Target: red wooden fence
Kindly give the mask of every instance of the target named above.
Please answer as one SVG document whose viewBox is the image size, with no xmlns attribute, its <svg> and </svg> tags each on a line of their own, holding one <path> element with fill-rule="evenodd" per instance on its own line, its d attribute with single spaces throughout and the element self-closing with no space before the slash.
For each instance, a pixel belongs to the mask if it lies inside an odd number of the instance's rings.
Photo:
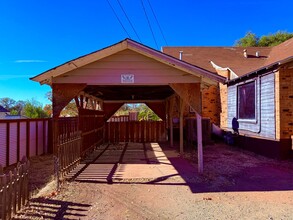
<svg viewBox="0 0 293 220">
<path fill-rule="evenodd" d="M 113 143 L 124 142 L 138 142 L 142 143 L 147 142 L 155 142 L 166 141 L 166 136 L 165 121 L 122 121 L 120 122 L 107 122 L 106 125 L 105 141 Z"/>
<path fill-rule="evenodd" d="M 50 138 L 49 137 L 50 123 L 50 119 L 16 119 L 14 120 L 0 120 L 0 164 L 4 166 L 8 166 L 17 163 L 23 156 L 29 157 L 43 154 L 48 152 L 49 142 Z"/>
</svg>

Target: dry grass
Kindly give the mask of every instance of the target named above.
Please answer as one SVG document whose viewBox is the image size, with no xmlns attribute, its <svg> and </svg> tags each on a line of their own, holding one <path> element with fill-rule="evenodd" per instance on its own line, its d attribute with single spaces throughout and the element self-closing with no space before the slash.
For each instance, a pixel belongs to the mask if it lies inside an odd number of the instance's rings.
<svg viewBox="0 0 293 220">
<path fill-rule="evenodd" d="M 54 180 L 54 164 L 53 155 L 43 155 L 41 156 L 37 156 L 30 158 L 31 165 L 30 170 L 29 189 L 33 196 L 34 195 L 40 192 L 40 190 L 44 188 L 50 183 Z"/>
</svg>

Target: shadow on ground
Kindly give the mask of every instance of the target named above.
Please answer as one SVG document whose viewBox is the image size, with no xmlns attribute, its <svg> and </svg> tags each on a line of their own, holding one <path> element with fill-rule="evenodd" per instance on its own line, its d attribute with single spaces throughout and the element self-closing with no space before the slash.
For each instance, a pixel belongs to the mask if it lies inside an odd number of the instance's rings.
<svg viewBox="0 0 293 220">
<path fill-rule="evenodd" d="M 150 143 L 146 144 L 136 143 L 123 143 L 114 145 L 104 145 L 97 149 L 87 158 L 72 172 L 66 177 L 72 181 L 111 184 L 135 184 L 174 185 L 188 186 L 193 193 L 214 192 L 253 191 L 280 191 L 293 189 L 293 161 L 279 161 L 267 158 L 248 152 L 222 144 L 217 144 L 204 147 L 204 173 L 200 175 L 197 171 L 197 152 L 193 149 L 187 149 L 184 155 L 179 155 L 177 150 L 178 146 L 171 148 L 167 143 Z"/>
<path fill-rule="evenodd" d="M 20 212 L 13 218 L 14 220 L 33 219 L 66 219 L 70 220 L 77 219 L 81 219 L 86 216 L 86 214 L 91 205 L 87 204 L 69 202 L 51 199 L 39 198 L 35 198 L 30 200 L 30 202 L 29 206 L 24 209 Z"/>
</svg>

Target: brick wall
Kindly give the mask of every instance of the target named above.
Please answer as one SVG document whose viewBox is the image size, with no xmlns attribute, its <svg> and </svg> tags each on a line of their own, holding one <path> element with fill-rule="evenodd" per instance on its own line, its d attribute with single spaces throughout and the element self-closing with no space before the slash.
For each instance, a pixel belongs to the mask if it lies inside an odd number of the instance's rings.
<svg viewBox="0 0 293 220">
<path fill-rule="evenodd" d="M 220 88 L 220 103 L 221 107 L 220 120 L 220 127 L 223 128 L 227 128 L 228 126 L 228 111 L 227 96 L 228 98 L 227 89 L 227 85 L 220 84 L 219 86 Z"/>
<path fill-rule="evenodd" d="M 202 116 L 205 117 L 210 118 L 211 122 L 217 124 L 215 125 L 220 125 L 220 115 L 221 109 L 220 94 L 220 90 L 218 86 L 211 86 L 207 89 L 203 89 L 202 94 Z"/>
<path fill-rule="evenodd" d="M 286 139 L 291 138 L 291 135 L 293 135 L 293 62 L 290 63 L 281 67 L 276 75 L 276 90 L 279 89 L 279 94 L 276 95 L 276 106 L 278 106 L 276 109 L 277 138 L 280 139 Z"/>
</svg>

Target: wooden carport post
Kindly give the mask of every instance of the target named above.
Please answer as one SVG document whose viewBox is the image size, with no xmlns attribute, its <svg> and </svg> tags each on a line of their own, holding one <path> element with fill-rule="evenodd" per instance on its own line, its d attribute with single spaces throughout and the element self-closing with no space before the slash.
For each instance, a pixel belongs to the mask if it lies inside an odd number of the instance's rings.
<svg viewBox="0 0 293 220">
<path fill-rule="evenodd" d="M 180 97 L 179 104 L 180 118 L 179 122 L 180 138 L 180 154 L 183 154 L 184 152 L 184 143 L 183 136 L 184 138 L 183 133 L 184 131 L 183 132 L 184 127 L 183 129 L 184 123 L 184 112 L 185 104 L 184 100 Z"/>
<path fill-rule="evenodd" d="M 74 98 L 86 87 L 86 84 L 54 84 L 53 82 L 52 87 L 53 108 L 53 121 L 52 125 L 53 147 L 53 154 L 57 155 L 58 135 L 59 131 L 58 130 L 58 118 L 63 108 Z"/>
<path fill-rule="evenodd" d="M 179 95 L 181 99 L 191 106 L 196 112 L 197 122 L 197 133 L 198 153 L 198 171 L 199 173 L 203 173 L 203 159 L 202 138 L 202 118 L 199 113 L 201 113 L 201 96 L 200 83 L 181 83 L 177 84 L 170 84 L 170 87 Z M 183 137 L 183 132 L 181 133 L 180 131 L 180 136 L 182 135 L 182 139 Z M 180 105 L 180 109 L 181 111 L 181 107 Z M 181 141 L 181 136 L 180 139 Z"/>
<path fill-rule="evenodd" d="M 168 120 L 169 118 L 169 127 L 170 133 L 169 137 L 170 145 L 172 148 L 174 144 L 173 135 L 173 112 L 174 108 L 175 96 L 173 96 L 167 101 L 169 101 L 169 105 L 168 105 L 169 107 L 168 112 L 169 116 Z"/>
</svg>

